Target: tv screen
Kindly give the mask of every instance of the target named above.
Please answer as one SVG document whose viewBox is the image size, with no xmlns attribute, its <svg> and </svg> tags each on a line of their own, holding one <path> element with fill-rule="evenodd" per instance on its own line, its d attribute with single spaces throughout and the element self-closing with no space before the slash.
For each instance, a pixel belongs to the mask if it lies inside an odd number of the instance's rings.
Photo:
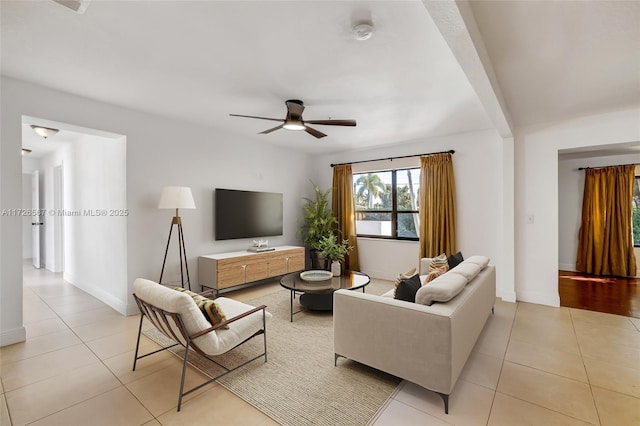
<svg viewBox="0 0 640 426">
<path fill-rule="evenodd" d="M 283 193 L 258 192 L 215 188 L 215 240 L 221 240 L 275 236 L 283 235 Z"/>
</svg>

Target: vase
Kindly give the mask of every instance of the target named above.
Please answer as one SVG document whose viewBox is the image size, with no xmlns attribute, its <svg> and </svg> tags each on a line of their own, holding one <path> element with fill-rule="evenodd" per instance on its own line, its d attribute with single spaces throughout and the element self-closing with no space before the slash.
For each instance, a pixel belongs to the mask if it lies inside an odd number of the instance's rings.
<svg viewBox="0 0 640 426">
<path fill-rule="evenodd" d="M 340 276 L 341 274 L 341 263 L 338 261 L 333 261 L 331 264 L 331 271 L 334 277 Z"/>
</svg>

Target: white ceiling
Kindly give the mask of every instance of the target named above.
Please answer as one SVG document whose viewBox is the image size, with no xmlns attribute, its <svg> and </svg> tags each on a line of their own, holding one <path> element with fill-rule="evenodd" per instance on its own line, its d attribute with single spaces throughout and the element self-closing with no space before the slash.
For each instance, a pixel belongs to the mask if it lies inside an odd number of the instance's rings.
<svg viewBox="0 0 640 426">
<path fill-rule="evenodd" d="M 84 14 L 77 14 L 52 1 L 1 1 L 1 74 L 117 105 L 210 126 L 250 138 L 312 153 L 362 148 L 494 127 L 492 122 L 450 48 L 440 32 L 447 21 L 434 22 L 421 1 L 232 1 L 205 1 L 133 2 L 92 0 Z M 486 2 L 472 2 L 472 9 L 514 125 L 558 120 L 640 102 L 640 2 Z M 357 128 L 316 126 L 330 136 L 318 141 L 306 133 L 282 130 L 266 135 L 256 133 L 274 126 L 273 122 L 232 117 L 228 113 L 284 118 L 286 99 L 301 98 L 306 104 L 304 119 L 357 119 Z M 366 41 L 354 40 L 352 24 L 369 18 L 376 28 L 373 37 Z"/>
<path fill-rule="evenodd" d="M 505 99 L 508 110 L 516 126 L 556 121 L 640 104 L 640 1 L 472 1 L 471 6 Z"/>
</svg>

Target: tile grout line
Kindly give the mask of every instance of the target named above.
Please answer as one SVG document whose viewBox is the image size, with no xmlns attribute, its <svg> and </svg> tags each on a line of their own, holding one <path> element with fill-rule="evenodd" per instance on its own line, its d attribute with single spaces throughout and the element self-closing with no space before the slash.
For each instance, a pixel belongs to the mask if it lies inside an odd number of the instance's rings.
<svg viewBox="0 0 640 426">
<path fill-rule="evenodd" d="M 600 411 L 596 402 L 595 396 L 593 391 L 593 387 L 585 364 L 584 357 L 581 346 L 579 341 L 577 332 L 575 328 L 575 325 L 572 311 L 569 308 L 569 314 L 571 321 L 572 327 L 580 355 L 582 363 L 583 368 L 587 379 L 587 384 L 588 384 L 594 406 L 598 419 L 598 423 L 602 426 L 602 420 L 600 415 Z"/>
<path fill-rule="evenodd" d="M 538 404 L 509 394 L 500 392 L 496 388 L 496 394 L 500 393 L 501 394 L 509 397 L 543 409 L 555 413 L 587 423 L 586 421 L 565 413 Z M 505 362 L 507 362 L 537 371 L 573 381 L 584 385 L 584 384 L 588 385 L 593 396 L 590 383 L 586 383 L 554 373 L 511 361 L 506 360 L 506 350 L 505 352 L 505 358 L 503 361 L 503 367 Z M 512 327 L 512 331 L 515 324 L 518 307 L 517 306 Z M 585 368 L 585 373 L 588 381 L 588 376 Z M 601 425 L 600 419 L 598 414 L 598 421 Z M 511 342 L 511 332 L 510 334 L 509 343 Z M 502 375 L 502 367 L 501 369 L 500 376 Z M 581 360 L 583 356 L 580 354 Z M 573 320 L 572 322 L 572 329 L 573 327 Z M 494 396 L 494 402 L 495 400 L 495 394 Z M 492 410 L 493 408 L 493 402 L 492 404 Z M 597 411 L 597 405 L 596 407 L 596 413 Z M 594 405 L 595 407 L 595 400 Z"/>
<path fill-rule="evenodd" d="M 487 420 L 487 426 L 489 425 L 495 402 L 496 395 L 498 394 L 498 390 L 500 379 L 502 375 L 503 370 L 507 352 L 508 352 L 509 345 L 511 341 L 511 337 L 515 323 L 518 309 L 519 309 L 519 302 L 515 301 L 516 305 L 514 313 L 513 318 L 509 332 L 509 337 L 507 341 L 507 345 L 503 354 L 502 358 L 502 362 L 500 367 L 500 371 L 498 375 L 498 379 L 496 383 L 496 388 L 494 391 L 494 393 L 489 411 L 489 416 Z M 495 313 L 495 307 L 494 309 L 494 315 Z"/>
<path fill-rule="evenodd" d="M 103 395 L 116 389 L 122 387 L 133 396 L 134 399 L 139 402 L 142 407 L 151 415 L 151 417 L 159 422 L 157 419 L 139 399 L 120 379 L 104 362 L 92 349 L 82 337 L 78 335 L 66 321 L 62 318 L 58 312 L 43 299 L 41 295 L 34 290 L 28 287 L 31 292 L 36 296 L 52 311 L 71 333 L 76 336 L 85 347 L 97 358 L 98 362 L 104 366 L 107 370 L 120 384 L 120 386 L 105 391 L 90 398 L 83 400 L 54 412 L 48 414 L 40 419 L 33 420 L 35 422 L 70 408 L 86 402 Z M 5 402 L 8 411 L 8 404 L 5 397 Z M 54 351 L 48 351 L 47 353 L 56 352 Z M 62 280 L 64 283 L 68 283 L 66 281 Z M 84 292 L 84 290 L 78 289 L 79 290 Z M 96 309 L 92 309 L 88 311 L 95 310 Z"/>
</svg>

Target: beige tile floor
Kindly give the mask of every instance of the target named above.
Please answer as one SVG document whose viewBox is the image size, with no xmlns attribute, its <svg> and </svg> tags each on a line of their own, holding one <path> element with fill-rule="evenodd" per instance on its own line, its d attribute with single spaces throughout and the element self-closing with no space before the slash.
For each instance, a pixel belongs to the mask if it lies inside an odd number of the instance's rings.
<svg viewBox="0 0 640 426">
<path fill-rule="evenodd" d="M 554 308 L 524 303 L 511 304 L 497 301 L 495 314 L 491 316 L 451 396 L 449 416 L 444 414 L 441 398 L 409 382 L 403 382 L 372 421 L 373 426 L 394 425 L 640 425 L 640 320 L 631 318 L 565 308 Z M 139 361 L 137 371 L 130 371 L 139 316 L 124 317 L 82 291 L 63 281 L 60 276 L 25 265 L 24 276 L 24 319 L 28 341 L 0 349 L 0 426 L 33 424 L 38 425 L 273 425 L 274 421 L 217 384 L 209 385 L 187 397 L 181 413 L 175 411 L 181 365 L 180 360 L 165 352 Z M 227 294 L 241 301 L 276 290 L 276 282 Z M 197 371 L 189 369 L 188 384 L 204 379 Z M 143 348 L 147 350 L 158 346 L 143 336 Z"/>
</svg>

